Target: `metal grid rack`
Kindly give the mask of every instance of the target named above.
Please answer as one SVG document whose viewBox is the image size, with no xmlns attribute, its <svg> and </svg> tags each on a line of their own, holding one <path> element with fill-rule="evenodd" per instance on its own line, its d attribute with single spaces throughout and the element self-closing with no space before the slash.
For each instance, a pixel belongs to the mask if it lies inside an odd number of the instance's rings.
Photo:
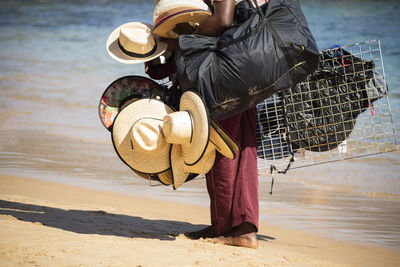
<svg viewBox="0 0 400 267">
<path fill-rule="evenodd" d="M 336 47 L 321 52 L 319 68 L 303 82 L 269 98 L 257 105 L 258 115 L 257 122 L 258 162 L 260 174 L 269 173 L 273 171 L 284 172 L 289 168 L 295 168 L 370 155 L 398 150 L 395 129 L 393 123 L 383 65 L 380 42 L 375 40 L 340 47 Z"/>
</svg>

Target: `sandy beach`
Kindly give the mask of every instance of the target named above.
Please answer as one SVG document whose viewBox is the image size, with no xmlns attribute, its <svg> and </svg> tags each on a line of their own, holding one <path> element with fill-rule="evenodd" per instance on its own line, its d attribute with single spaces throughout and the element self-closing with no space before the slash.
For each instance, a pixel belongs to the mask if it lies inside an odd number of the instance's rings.
<svg viewBox="0 0 400 267">
<path fill-rule="evenodd" d="M 207 207 L 165 201 L 142 197 L 138 198 L 114 192 L 96 191 L 68 185 L 28 178 L 0 175 L 0 261 L 2 266 L 184 266 L 399 266 L 400 258 L 400 251 L 395 249 L 367 246 L 355 243 L 330 239 L 303 231 L 297 231 L 277 228 L 262 221 L 258 235 L 259 249 L 239 248 L 210 243 L 205 240 L 194 241 L 185 238 L 182 233 L 203 228 L 209 221 L 209 212 Z"/>
<path fill-rule="evenodd" d="M 115 80 L 128 75 L 146 76 L 143 64 L 122 64 L 110 58 L 105 48 L 107 38 L 116 27 L 131 20 L 153 23 L 154 1 L 15 1 L 0 1 L 0 145 L 0 266 L 275 266 L 400 266 L 400 151 L 398 143 L 400 128 L 400 98 L 399 52 L 400 39 L 398 33 L 400 1 L 385 1 L 385 6 L 378 1 L 325 1 L 300 1 L 320 50 L 337 45 L 346 45 L 372 40 L 380 40 L 391 101 L 392 112 L 387 111 L 389 106 L 375 103 L 374 118 L 369 107 L 367 119 L 359 120 L 359 124 L 383 126 L 384 136 L 371 127 L 356 140 L 363 144 L 367 142 L 364 135 L 373 131 L 380 148 L 396 147 L 397 152 L 372 155 L 368 157 L 298 168 L 309 163 L 300 150 L 296 155 L 296 161 L 288 173 L 275 176 L 274 191 L 271 196 L 271 175 L 259 175 L 260 223 L 258 250 L 212 244 L 208 240 L 187 240 L 183 233 L 201 229 L 210 223 L 209 202 L 204 179 L 193 180 L 176 190 L 140 179 L 118 157 L 111 142 L 111 134 L 101 123 L 98 112 L 99 101 L 105 89 Z M 385 121 L 389 113 L 394 116 Z"/>
</svg>

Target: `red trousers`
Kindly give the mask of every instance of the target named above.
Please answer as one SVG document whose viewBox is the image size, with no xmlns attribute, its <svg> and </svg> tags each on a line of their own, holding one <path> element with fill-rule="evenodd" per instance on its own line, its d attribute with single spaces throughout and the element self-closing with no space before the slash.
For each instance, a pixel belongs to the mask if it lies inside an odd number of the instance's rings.
<svg viewBox="0 0 400 267">
<path fill-rule="evenodd" d="M 211 223 L 215 231 L 220 235 L 228 233 L 235 227 L 245 222 L 250 222 L 258 229 L 259 214 L 258 191 L 257 145 L 256 136 L 256 108 L 252 108 L 248 110 L 225 120 L 219 121 L 220 124 L 231 137 L 239 144 L 241 149 L 234 160 L 229 159 L 218 153 L 213 168 L 206 175 L 207 189 L 210 197 Z"/>
</svg>

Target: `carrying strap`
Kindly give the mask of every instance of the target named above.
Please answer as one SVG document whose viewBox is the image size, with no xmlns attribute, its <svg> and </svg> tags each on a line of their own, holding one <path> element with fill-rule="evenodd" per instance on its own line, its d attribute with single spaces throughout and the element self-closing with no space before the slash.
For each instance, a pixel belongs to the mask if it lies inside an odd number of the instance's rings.
<svg viewBox="0 0 400 267">
<path fill-rule="evenodd" d="M 256 0 L 247 0 L 250 5 L 253 3 L 256 8 L 257 9 L 260 16 L 263 20 L 266 20 L 265 14 L 263 13 L 261 8 L 258 4 L 258 1 Z"/>
<path fill-rule="evenodd" d="M 257 10 L 260 17 L 261 22 L 260 23 L 257 27 L 253 28 L 251 28 L 249 32 L 237 38 L 230 40 L 232 41 L 224 42 L 223 44 L 219 43 L 217 44 L 218 49 L 221 49 L 240 42 L 256 34 L 260 29 L 266 25 L 270 30 L 271 34 L 272 34 L 274 39 L 278 42 L 280 46 L 283 46 L 283 43 L 273 27 L 270 24 L 267 17 L 266 17 L 261 8 L 258 4 L 257 0 L 246 0 L 250 7 L 255 7 Z"/>
<path fill-rule="evenodd" d="M 279 35 L 269 21 L 269 20 L 265 15 L 259 5 L 257 0 L 247 0 L 247 2 L 251 5 L 253 3 L 258 12 L 260 17 L 263 22 L 262 24 L 266 24 L 268 28 L 274 39 L 285 53 L 285 57 L 290 66 L 294 66 L 294 63 L 292 59 L 288 54 L 287 48 L 283 42 Z M 277 59 L 279 58 L 277 54 L 277 51 L 275 51 L 275 55 Z M 269 5 L 269 1 L 265 4 Z M 250 33 L 253 34 L 255 33 Z"/>
</svg>

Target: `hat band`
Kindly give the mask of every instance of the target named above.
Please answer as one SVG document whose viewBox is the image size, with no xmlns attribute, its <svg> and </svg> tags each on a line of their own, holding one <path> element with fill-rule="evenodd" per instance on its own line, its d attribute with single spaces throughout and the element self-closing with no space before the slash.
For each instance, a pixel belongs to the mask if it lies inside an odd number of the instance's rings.
<svg viewBox="0 0 400 267">
<path fill-rule="evenodd" d="M 144 54 L 141 54 L 129 51 L 124 48 L 121 44 L 119 38 L 118 39 L 118 45 L 122 52 L 129 56 L 137 58 L 145 58 L 150 56 L 154 54 L 157 49 L 157 42 L 155 42 L 155 44 L 152 50 L 151 51 Z"/>
</svg>

